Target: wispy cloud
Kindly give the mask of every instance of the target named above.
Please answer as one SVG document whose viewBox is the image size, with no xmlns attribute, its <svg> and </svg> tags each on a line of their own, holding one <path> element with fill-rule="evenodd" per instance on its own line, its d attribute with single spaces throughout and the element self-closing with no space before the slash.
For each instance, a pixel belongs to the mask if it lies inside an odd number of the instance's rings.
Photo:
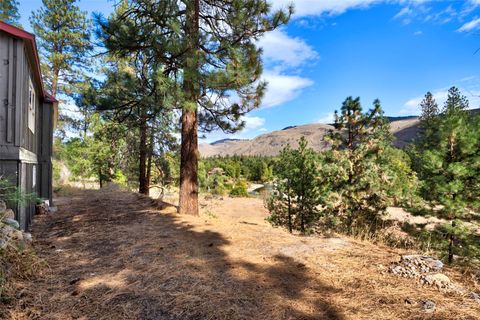
<svg viewBox="0 0 480 320">
<path fill-rule="evenodd" d="M 376 4 L 387 3 L 410 4 L 418 4 L 433 1 L 435 0 L 294 0 L 296 1 L 288 0 L 276 0 L 272 2 L 274 9 L 284 8 L 293 3 L 295 7 L 295 16 L 298 17 L 312 16 L 327 15 L 336 15 L 341 14 L 351 9 L 364 9 Z"/>
<path fill-rule="evenodd" d="M 477 29 L 480 28 L 480 18 L 474 18 L 474 19 L 466 23 L 457 30 L 459 32 L 469 32 Z"/>
<path fill-rule="evenodd" d="M 409 15 L 411 15 L 413 11 L 410 7 L 403 7 L 394 17 L 394 19 L 396 19 Z"/>
</svg>

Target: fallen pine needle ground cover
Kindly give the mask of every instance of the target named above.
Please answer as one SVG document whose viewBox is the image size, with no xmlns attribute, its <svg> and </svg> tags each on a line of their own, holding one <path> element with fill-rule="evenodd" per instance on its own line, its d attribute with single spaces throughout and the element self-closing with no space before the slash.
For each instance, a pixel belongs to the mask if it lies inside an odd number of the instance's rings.
<svg viewBox="0 0 480 320">
<path fill-rule="evenodd" d="M 177 215 L 175 207 L 133 193 L 110 190 L 77 190 L 68 196 L 57 199 L 58 212 L 37 218 L 34 225 L 34 249 L 46 266 L 33 280 L 16 280 L 15 287 L 23 294 L 8 304 L 0 305 L 8 319 L 204 319 L 461 319 L 480 319 L 480 303 L 461 295 L 442 291 L 414 280 L 400 277 L 385 271 L 385 267 L 398 260 L 400 256 L 412 252 L 375 245 L 348 238 L 301 237 L 271 226 L 264 220 L 268 214 L 261 199 L 243 198 L 201 199 L 202 210 L 199 217 Z M 453 281 L 473 291 L 480 289 L 472 277 L 447 267 L 444 272 Z M 435 308 L 425 309 L 425 301 L 434 302 Z"/>
</svg>

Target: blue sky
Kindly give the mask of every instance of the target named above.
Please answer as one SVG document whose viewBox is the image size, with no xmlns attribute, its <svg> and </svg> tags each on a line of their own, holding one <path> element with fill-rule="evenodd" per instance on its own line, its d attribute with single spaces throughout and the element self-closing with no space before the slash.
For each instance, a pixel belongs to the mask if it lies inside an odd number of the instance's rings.
<svg viewBox="0 0 480 320">
<path fill-rule="evenodd" d="M 250 138 L 268 131 L 278 130 L 291 125 L 331 121 L 333 111 L 341 106 L 342 101 L 348 96 L 360 96 L 365 109 L 370 107 L 374 99 L 379 98 L 387 115 L 396 116 L 418 114 L 418 104 L 425 93 L 431 90 L 442 104 L 447 92 L 452 85 L 460 87 L 471 102 L 471 107 L 480 107 L 480 52 L 475 54 L 480 47 L 480 0 L 451 1 L 417 0 L 295 0 L 296 14 L 289 25 L 266 35 L 258 44 L 264 48 L 265 78 L 270 84 L 262 108 L 251 113 L 246 118 L 247 126 L 244 131 L 233 136 L 227 136 L 220 132 L 208 135 L 207 142 L 223 138 Z M 114 2 L 105 0 L 81 0 L 80 5 L 85 10 L 109 13 Z M 40 6 L 41 0 L 20 0 L 21 12 L 24 26 L 28 25 L 27 18 L 32 10 Z M 275 8 L 287 5 L 292 0 L 273 0 Z"/>
</svg>

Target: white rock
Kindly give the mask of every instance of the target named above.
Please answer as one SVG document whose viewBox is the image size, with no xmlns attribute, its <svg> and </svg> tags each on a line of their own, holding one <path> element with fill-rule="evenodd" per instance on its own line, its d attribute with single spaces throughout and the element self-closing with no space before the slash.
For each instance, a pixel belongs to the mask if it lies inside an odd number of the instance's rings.
<svg viewBox="0 0 480 320">
<path fill-rule="evenodd" d="M 440 289 L 445 288 L 451 288 L 452 286 L 451 280 L 445 275 L 440 273 L 436 273 L 438 274 L 429 275 L 425 276 L 425 282 L 430 285 L 433 285 Z"/>
<path fill-rule="evenodd" d="M 25 232 L 24 234 L 23 232 L 23 237 L 24 241 L 31 243 L 33 240 L 32 235 L 29 233 Z"/>
<path fill-rule="evenodd" d="M 432 313 L 434 312 L 436 308 L 436 304 L 432 301 L 430 300 L 426 300 L 421 302 L 422 304 L 422 309 L 427 313 Z"/>
<path fill-rule="evenodd" d="M 470 294 L 470 298 L 474 300 L 478 303 L 480 303 L 480 294 L 474 293 L 476 292 L 471 292 Z"/>
<path fill-rule="evenodd" d="M 18 221 L 16 221 L 16 220 L 8 218 L 3 220 L 3 223 L 12 227 L 16 229 L 19 229 L 20 227 Z"/>
</svg>

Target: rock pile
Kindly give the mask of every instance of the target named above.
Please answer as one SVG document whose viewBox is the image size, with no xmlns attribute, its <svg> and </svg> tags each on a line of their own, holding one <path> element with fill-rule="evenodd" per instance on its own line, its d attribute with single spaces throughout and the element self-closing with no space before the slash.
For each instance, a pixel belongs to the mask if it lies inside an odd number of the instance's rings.
<svg viewBox="0 0 480 320">
<path fill-rule="evenodd" d="M 399 262 L 395 262 L 390 266 L 389 271 L 394 274 L 407 278 L 412 278 L 419 279 L 422 284 L 426 285 L 435 286 L 440 289 L 454 289 L 454 286 L 448 277 L 440 272 L 443 268 L 443 263 L 439 260 L 429 256 L 415 255 L 403 255 Z"/>
<path fill-rule="evenodd" d="M 403 277 L 410 278 L 417 278 L 423 275 L 433 272 L 437 272 L 441 271 L 443 267 L 443 263 L 441 261 L 429 256 L 413 255 L 404 255 L 399 262 L 394 263 L 389 267 L 390 272 Z"/>
<path fill-rule="evenodd" d="M 416 279 L 423 285 L 433 286 L 443 291 L 451 293 L 458 294 L 473 300 L 480 304 L 480 294 L 475 292 L 471 292 L 461 286 L 453 284 L 451 280 L 444 274 L 440 273 L 442 270 L 444 265 L 441 261 L 432 257 L 419 255 L 406 255 L 401 257 L 400 262 L 394 262 L 388 269 L 389 272 L 402 277 Z M 420 301 L 425 312 L 435 312 L 435 302 L 427 300 L 425 301 Z M 417 303 L 407 298 L 406 303 L 411 304 Z"/>
<path fill-rule="evenodd" d="M 32 238 L 31 234 L 22 232 L 19 225 L 18 221 L 15 220 L 15 216 L 13 210 L 7 208 L 6 203 L 0 200 L 0 249 L 6 249 L 10 245 L 14 243 L 25 242 L 31 242 Z"/>
</svg>

